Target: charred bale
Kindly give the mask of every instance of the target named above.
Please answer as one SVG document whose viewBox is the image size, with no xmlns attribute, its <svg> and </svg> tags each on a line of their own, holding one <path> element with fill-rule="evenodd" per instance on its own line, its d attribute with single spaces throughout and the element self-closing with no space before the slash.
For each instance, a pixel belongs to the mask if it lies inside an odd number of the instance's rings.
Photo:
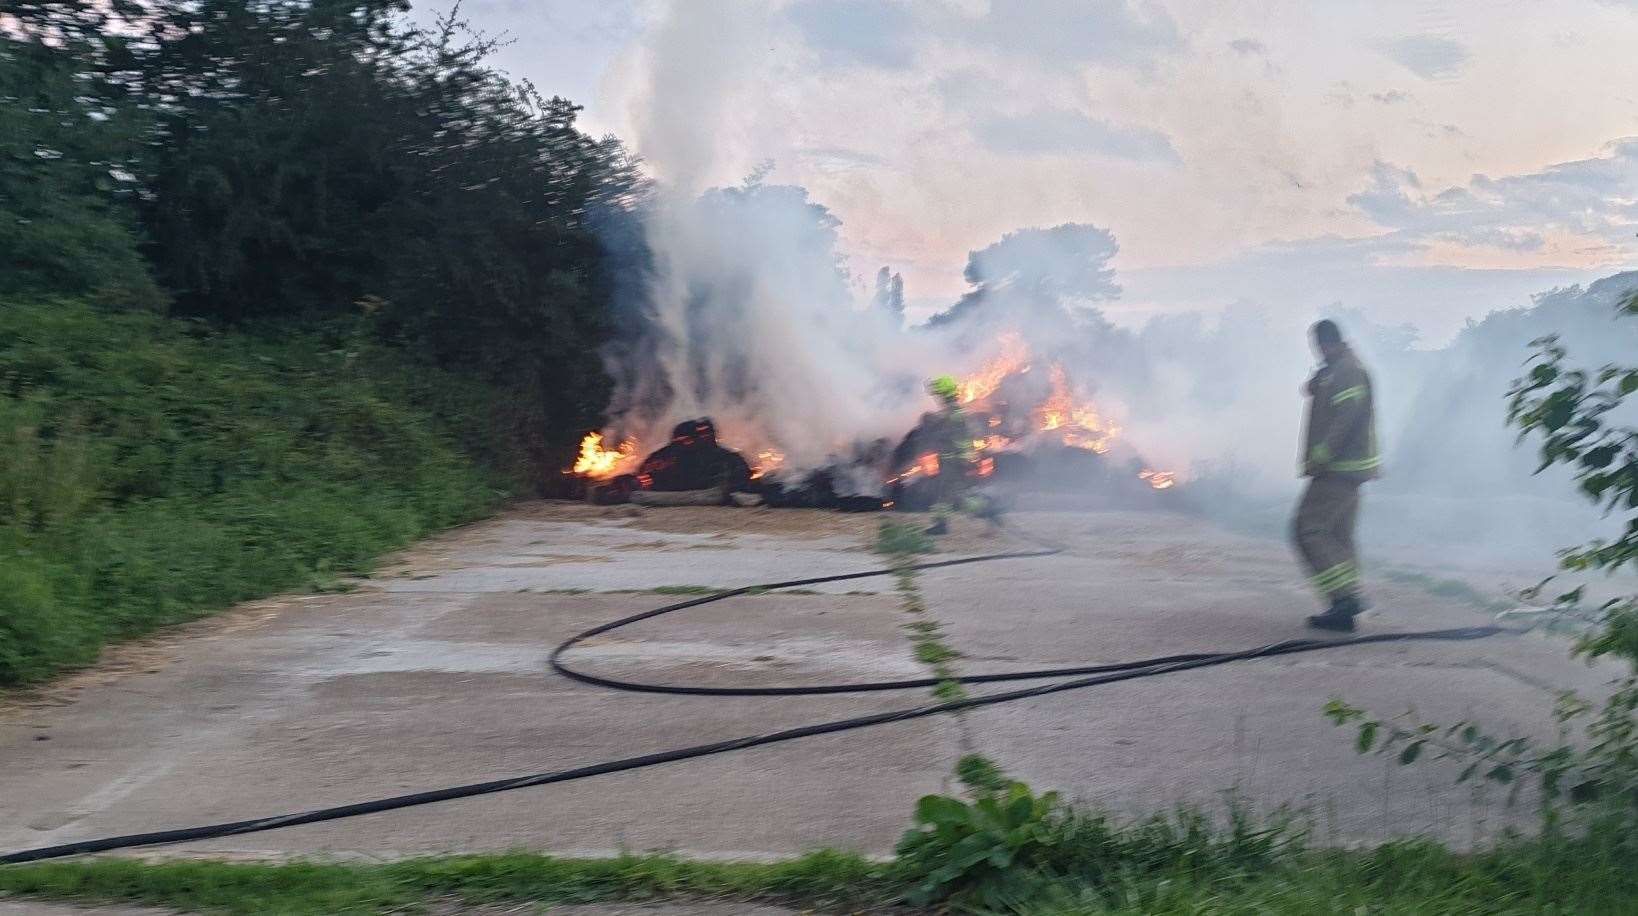
<svg viewBox="0 0 1638 916">
<path fill-rule="evenodd" d="M 680 423 L 673 430 L 671 442 L 647 457 L 639 467 L 636 475 L 642 489 L 669 492 L 706 490 L 721 487 L 728 492 L 743 491 L 750 487 L 751 468 L 743 456 L 718 444 L 714 424 L 709 417 Z"/>
</svg>

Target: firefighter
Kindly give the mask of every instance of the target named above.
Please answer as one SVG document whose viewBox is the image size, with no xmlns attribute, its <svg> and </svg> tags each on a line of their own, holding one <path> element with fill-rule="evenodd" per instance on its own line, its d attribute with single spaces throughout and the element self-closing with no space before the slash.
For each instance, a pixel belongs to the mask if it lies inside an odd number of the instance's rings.
<svg viewBox="0 0 1638 916">
<path fill-rule="evenodd" d="M 1354 539 L 1362 483 L 1378 476 L 1380 467 L 1375 431 L 1371 378 L 1333 321 L 1321 320 L 1311 327 L 1312 342 L 1323 363 L 1304 386 L 1308 402 L 1301 473 L 1308 479 L 1292 524 L 1292 540 L 1316 590 L 1330 604 L 1323 613 L 1306 618 L 1309 627 L 1351 633 L 1355 617 L 1365 608 L 1360 597 L 1360 573 Z"/>
<path fill-rule="evenodd" d="M 938 496 L 933 505 L 934 522 L 927 530 L 927 534 L 940 535 L 947 533 L 950 518 L 955 511 L 963 511 L 985 519 L 993 527 L 999 525 L 999 514 L 991 501 L 978 494 L 971 493 L 970 473 L 975 464 L 974 433 L 966 411 L 960 406 L 960 387 L 956 380 L 948 375 L 930 380 L 926 388 L 940 406 L 936 431 L 939 465 L 939 472 L 935 479 L 938 487 Z"/>
</svg>

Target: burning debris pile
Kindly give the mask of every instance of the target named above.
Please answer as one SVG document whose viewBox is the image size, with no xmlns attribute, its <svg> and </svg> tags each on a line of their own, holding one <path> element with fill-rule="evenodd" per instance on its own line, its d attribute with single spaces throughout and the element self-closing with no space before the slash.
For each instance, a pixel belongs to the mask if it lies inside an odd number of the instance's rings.
<svg viewBox="0 0 1638 916">
<path fill-rule="evenodd" d="M 888 499 L 896 508 L 923 510 L 945 497 L 949 487 L 947 462 L 956 458 L 955 472 L 1014 495 L 1024 491 L 1092 495 L 1103 505 L 1143 505 L 1150 492 L 1175 487 L 1176 473 L 1149 468 L 1132 448 L 1119 439 L 1121 428 L 1076 390 L 1062 363 L 1048 360 L 1042 372 L 1020 335 L 1005 334 L 1000 338 L 1001 352 L 976 372 L 958 381 L 952 409 L 926 414 L 892 454 Z M 947 445 L 953 438 L 960 446 L 958 451 Z"/>
<path fill-rule="evenodd" d="M 1009 333 L 998 338 L 999 353 L 971 375 L 953 381 L 944 409 L 925 414 L 894 449 L 886 440 L 853 444 L 849 456 L 797 474 L 785 467 L 785 456 L 772 448 L 758 451 L 753 461 L 718 443 L 716 426 L 708 417 L 677 424 L 668 444 L 639 461 L 640 443 L 627 437 L 612 447 L 601 431 L 586 435 L 571 471 L 596 502 L 646 501 L 649 493 L 699 493 L 701 501 L 761 502 L 774 506 L 838 508 L 856 511 L 894 508 L 919 512 L 974 486 L 1014 496 L 1030 493 L 1090 496 L 1098 506 L 1139 506 L 1153 504 L 1154 494 L 1177 485 L 1174 472 L 1154 469 L 1120 438 L 1121 428 L 1078 389 L 1060 361 L 1037 361 L 1020 335 Z"/>
</svg>

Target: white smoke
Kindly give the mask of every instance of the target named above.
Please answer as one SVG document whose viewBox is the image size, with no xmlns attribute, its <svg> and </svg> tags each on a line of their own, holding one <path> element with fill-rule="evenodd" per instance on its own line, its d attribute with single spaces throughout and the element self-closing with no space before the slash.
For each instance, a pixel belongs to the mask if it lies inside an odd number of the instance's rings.
<svg viewBox="0 0 1638 916">
<path fill-rule="evenodd" d="M 924 328 L 904 329 L 890 272 L 872 290 L 845 270 L 835 218 L 801 188 L 771 182 L 760 157 L 780 151 L 779 126 L 747 122 L 747 94 L 773 91 L 763 60 L 769 5 L 705 0 L 674 4 L 649 33 L 641 88 L 632 101 L 638 145 L 660 186 L 641 223 L 647 250 L 639 320 L 610 357 L 619 388 L 613 405 L 615 433 L 634 436 L 645 451 L 661 444 L 676 421 L 708 415 L 717 421 L 723 443 L 751 454 L 778 450 L 791 468 L 813 467 L 873 439 L 898 440 L 928 405 L 921 384 L 929 375 L 969 372 L 998 350 L 1002 333 L 1019 332 L 1042 361 L 1062 362 L 1079 391 L 1123 428 L 1122 439 L 1150 465 L 1178 471 L 1223 518 L 1271 531 L 1281 528 L 1296 487 L 1303 383 L 1316 364 L 1305 336 L 1309 320 L 1335 317 L 1374 374 L 1387 476 L 1374 487 L 1365 526 L 1383 541 L 1446 543 L 1537 558 L 1584 536 L 1596 513 L 1577 501 L 1562 474 L 1532 477 L 1532 456 L 1505 427 L 1503 395 L 1535 335 L 1561 329 L 1586 340 L 1589 363 L 1636 352 L 1638 322 L 1610 325 L 1614 286 L 1547 296 L 1534 310 L 1505 313 L 1471 327 L 1442 349 L 1421 348 L 1408 328 L 1377 325 L 1365 313 L 1318 301 L 1307 316 L 1268 311 L 1253 302 L 1223 303 L 1219 313 L 1159 315 L 1134 328 L 1116 327 L 1098 309 L 1121 292 L 1110 263 L 1117 250 L 1113 232 L 1084 224 L 1021 229 L 972 254 L 965 274 L 972 290 Z M 1292 275 L 1281 285 L 1301 289 L 1304 278 Z M 710 188 L 750 173 L 742 185 Z"/>
<path fill-rule="evenodd" d="M 654 263 L 650 303 L 663 339 L 655 366 L 633 368 L 663 374 L 672 396 L 638 434 L 643 441 L 658 442 L 672 423 L 689 417 L 712 416 L 725 443 L 751 452 L 766 449 L 782 452 L 793 466 L 815 466 L 860 440 L 900 434 L 914 418 L 915 401 L 906 352 L 911 349 L 892 312 L 862 304 L 839 263 L 834 220 L 799 188 L 752 183 L 741 187 L 711 190 L 694 199 L 663 199 L 647 225 Z"/>
</svg>

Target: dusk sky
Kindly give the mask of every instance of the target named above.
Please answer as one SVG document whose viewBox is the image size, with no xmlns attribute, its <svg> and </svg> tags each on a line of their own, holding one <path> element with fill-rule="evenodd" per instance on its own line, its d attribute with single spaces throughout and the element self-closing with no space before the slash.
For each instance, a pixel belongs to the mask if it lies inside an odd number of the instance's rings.
<svg viewBox="0 0 1638 916">
<path fill-rule="evenodd" d="M 1382 323 L 1412 322 L 1439 344 L 1468 317 L 1527 303 L 1530 292 L 1595 279 L 1638 262 L 1638 0 L 1099 2 L 1095 0 L 674 0 L 467 0 L 464 10 L 475 25 L 516 39 L 500 56 L 505 70 L 585 105 L 584 127 L 626 140 L 660 180 L 688 190 L 738 182 L 764 162 L 774 164 L 768 181 L 801 185 L 839 218 L 849 270 L 863 281 L 885 264 L 903 273 L 914 313 L 925 314 L 962 294 L 965 255 L 1016 228 L 1088 221 L 1115 234 L 1121 299 L 1100 306 L 1117 321 L 1132 322 L 1158 311 L 1251 304 L 1306 317 L 1338 307 L 1363 310 Z"/>
</svg>

